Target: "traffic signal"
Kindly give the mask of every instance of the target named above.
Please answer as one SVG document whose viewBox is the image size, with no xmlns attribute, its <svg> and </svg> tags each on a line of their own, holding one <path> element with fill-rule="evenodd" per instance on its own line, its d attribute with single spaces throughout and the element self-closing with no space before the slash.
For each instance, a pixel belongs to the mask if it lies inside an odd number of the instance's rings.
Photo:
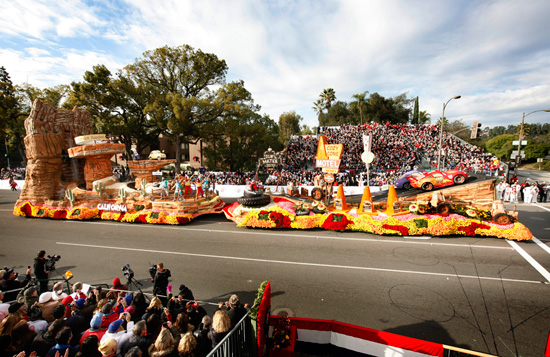
<svg viewBox="0 0 550 357">
<path fill-rule="evenodd" d="M 483 125 L 477 121 L 474 121 L 473 124 L 471 134 L 471 139 L 477 139 L 479 128 Z"/>
</svg>

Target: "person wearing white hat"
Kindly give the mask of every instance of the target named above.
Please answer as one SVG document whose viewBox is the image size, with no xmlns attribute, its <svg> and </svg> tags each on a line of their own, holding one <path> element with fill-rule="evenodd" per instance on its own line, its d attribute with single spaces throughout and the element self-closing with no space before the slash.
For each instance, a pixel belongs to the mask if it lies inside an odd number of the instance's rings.
<svg viewBox="0 0 550 357">
<path fill-rule="evenodd" d="M 61 301 L 56 299 L 52 298 L 53 293 L 48 291 L 43 293 L 39 296 L 38 305 L 42 310 L 42 318 L 48 322 L 52 322 L 55 320 L 53 316 L 53 309 L 61 303 Z"/>
</svg>

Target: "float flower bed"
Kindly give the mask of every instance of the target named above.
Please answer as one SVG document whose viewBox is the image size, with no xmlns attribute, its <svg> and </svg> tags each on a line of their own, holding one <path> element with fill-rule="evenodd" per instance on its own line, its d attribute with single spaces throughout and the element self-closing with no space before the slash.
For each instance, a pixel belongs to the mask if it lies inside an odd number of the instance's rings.
<svg viewBox="0 0 550 357">
<path fill-rule="evenodd" d="M 357 214 L 354 209 L 349 212 L 328 211 L 316 214 L 311 211 L 309 215 L 296 215 L 296 205 L 291 201 L 279 198 L 277 201 L 259 209 L 243 209 L 237 202 L 224 208 L 227 217 L 237 223 L 241 227 L 270 229 L 275 228 L 308 229 L 321 229 L 339 231 L 357 231 L 380 235 L 392 235 L 411 236 L 428 235 L 440 237 L 445 236 L 481 236 L 502 238 L 519 241 L 532 239 L 532 234 L 527 227 L 517 221 L 504 225 L 487 220 L 490 215 L 480 210 L 466 209 L 458 211 L 463 214 L 453 213 L 444 215 L 427 213 L 423 214 L 413 207 L 414 213 L 409 213 L 393 216 L 382 213 L 376 214 Z"/>
<path fill-rule="evenodd" d="M 17 216 L 40 218 L 79 220 L 91 220 L 96 219 L 117 221 L 131 223 L 167 224 L 176 225 L 185 224 L 190 222 L 199 215 L 170 213 L 159 211 L 142 210 L 133 212 L 120 212 L 104 211 L 97 208 L 91 208 L 82 206 L 78 206 L 69 208 L 65 207 L 51 207 L 39 205 L 35 205 L 30 201 L 25 201 L 20 205 L 14 207 L 13 214 Z"/>
</svg>

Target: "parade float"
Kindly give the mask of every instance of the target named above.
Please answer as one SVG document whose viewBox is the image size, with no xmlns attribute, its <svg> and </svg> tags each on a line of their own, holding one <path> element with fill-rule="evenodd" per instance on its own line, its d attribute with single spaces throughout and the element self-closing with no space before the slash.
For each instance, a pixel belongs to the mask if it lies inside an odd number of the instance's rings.
<svg viewBox="0 0 550 357">
<path fill-rule="evenodd" d="M 337 231 L 356 231 L 380 235 L 421 236 L 481 236 L 502 238 L 519 241 L 532 239 L 532 233 L 522 224 L 517 221 L 517 211 L 506 211 L 502 202 L 494 199 L 495 180 L 491 179 L 466 184 L 462 180 L 458 185 L 432 192 L 423 192 L 419 194 L 400 198 L 393 186 L 389 187 L 386 201 L 373 201 L 369 186 L 365 186 L 361 201 L 357 204 L 351 204 L 347 202 L 342 185 L 338 186 L 337 196 L 331 199 L 332 184 L 335 180 L 333 174 L 339 172 L 342 145 L 336 144 L 328 145 L 325 136 L 320 136 L 315 165 L 325 172 L 324 177 L 315 177 L 316 184 L 310 196 L 315 200 L 308 200 L 298 194 L 293 197 L 274 197 L 270 203 L 262 207 L 250 207 L 237 202 L 224 208 L 225 216 L 242 227 L 270 229 L 286 228 L 291 229 L 321 229 Z M 363 156 L 367 166 L 373 155 L 368 154 Z M 366 148 L 365 153 L 371 153 Z"/>
<path fill-rule="evenodd" d="M 399 198 L 393 185 L 389 188 L 386 200 L 373 199 L 370 188 L 366 185 L 360 202 L 351 203 L 346 197 L 342 185 L 336 186 L 335 174 L 339 173 L 343 144 L 328 144 L 326 137 L 320 135 L 315 164 L 323 173 L 315 176 L 315 185 L 310 194 L 305 190 L 289 189 L 287 194 L 280 192 L 265 192 L 254 183 L 244 193 L 244 197 L 227 206 L 215 192 L 202 189 L 202 178 L 179 176 L 172 181 L 155 179 L 153 173 L 176 161 L 163 159 L 129 161 L 128 167 L 134 180 L 130 182 L 121 182 L 113 175 L 111 157 L 125 151 L 125 145 L 108 139 L 105 135 L 92 133 L 92 118 L 88 112 L 75 108 L 71 111 L 59 110 L 36 99 L 29 117 L 25 121 L 26 136 L 24 140 L 28 162 L 24 186 L 14 208 L 15 216 L 76 220 L 99 219 L 132 223 L 185 224 L 204 214 L 223 212 L 227 218 L 242 227 L 270 229 L 321 229 L 337 231 L 355 231 L 381 235 L 422 236 L 482 236 L 503 238 L 513 240 L 531 240 L 533 234 L 517 220 L 517 212 L 508 212 L 500 201 L 494 201 L 495 179 L 451 186 L 435 191 Z M 367 165 L 374 159 L 367 144 L 362 158 Z M 273 152 L 268 160 L 277 161 Z M 337 186 L 337 194 L 333 196 L 333 191 Z"/>
<path fill-rule="evenodd" d="M 76 107 L 72 110 L 57 110 L 52 106 L 35 99 L 31 112 L 25 122 L 26 136 L 24 140 L 28 162 L 25 182 L 19 198 L 14 207 L 14 214 L 18 216 L 74 220 L 97 219 L 160 224 L 184 224 L 203 214 L 212 213 L 220 213 L 224 205 L 220 197 L 207 190 L 201 194 L 194 192 L 162 197 L 162 182 L 153 179 L 153 172 L 175 162 L 175 160 L 136 160 L 129 163 L 129 169 L 135 180 L 131 182 L 121 182 L 113 175 L 111 157 L 125 151 L 125 144 L 112 142 L 104 134 L 92 134 L 92 119 L 89 113 Z M 191 180 L 182 176 L 177 180 L 180 184 L 189 185 L 183 182 Z M 195 186 L 200 187 L 200 178 L 195 178 Z"/>
</svg>

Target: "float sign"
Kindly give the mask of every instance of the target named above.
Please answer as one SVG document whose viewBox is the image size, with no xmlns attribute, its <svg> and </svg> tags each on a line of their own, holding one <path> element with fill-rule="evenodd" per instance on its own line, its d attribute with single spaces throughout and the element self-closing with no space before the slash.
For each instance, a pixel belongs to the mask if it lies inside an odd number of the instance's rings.
<svg viewBox="0 0 550 357">
<path fill-rule="evenodd" d="M 273 169 L 280 165 L 282 165 L 282 152 L 276 152 L 269 148 L 264 154 L 262 158 L 259 159 L 259 165 L 265 167 L 269 169 Z"/>
<path fill-rule="evenodd" d="M 316 168 L 321 168 L 323 172 L 328 173 L 338 173 L 341 160 L 340 161 L 343 150 L 343 144 L 327 144 L 327 140 L 326 136 L 322 135 L 319 138 L 319 140 L 316 158 Z"/>
</svg>

